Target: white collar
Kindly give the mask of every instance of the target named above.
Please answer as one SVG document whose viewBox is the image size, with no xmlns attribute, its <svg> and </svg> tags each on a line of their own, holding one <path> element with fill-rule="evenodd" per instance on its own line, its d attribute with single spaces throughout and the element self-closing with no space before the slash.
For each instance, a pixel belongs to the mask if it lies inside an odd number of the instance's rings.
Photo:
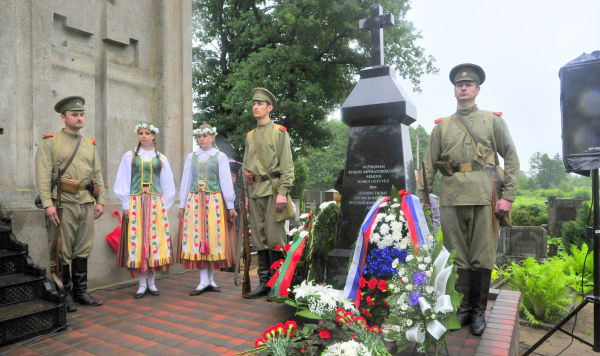
<svg viewBox="0 0 600 356">
<path fill-rule="evenodd" d="M 200 148 L 194 153 L 198 156 L 200 156 L 207 155 L 212 156 L 216 155 L 219 151 L 219 150 L 214 147 L 207 151 L 205 151 Z"/>
</svg>

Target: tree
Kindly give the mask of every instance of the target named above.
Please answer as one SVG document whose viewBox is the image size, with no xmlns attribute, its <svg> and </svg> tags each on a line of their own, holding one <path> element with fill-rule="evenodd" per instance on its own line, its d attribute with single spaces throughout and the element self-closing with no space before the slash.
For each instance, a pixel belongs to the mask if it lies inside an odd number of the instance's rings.
<svg viewBox="0 0 600 356">
<path fill-rule="evenodd" d="M 340 171 L 344 169 L 345 165 L 348 141 L 348 137 L 350 129 L 347 125 L 340 121 L 336 120 L 332 120 L 327 123 L 327 128 L 332 134 L 332 139 L 322 148 L 310 148 L 306 150 L 306 154 L 299 158 L 299 161 L 304 162 L 308 168 L 307 189 L 317 191 L 325 191 L 333 188 L 338 177 Z"/>
<path fill-rule="evenodd" d="M 427 149 L 430 137 L 426 130 L 420 125 L 416 127 L 409 126 L 409 132 L 413 157 L 415 161 L 415 166 L 421 168 L 421 162 L 423 161 L 425 153 Z"/>
<path fill-rule="evenodd" d="M 207 122 L 218 127 L 220 133 L 230 141 L 238 151 L 242 150 L 245 133 L 256 125 L 251 112 L 250 92 L 253 87 L 267 87 L 276 95 L 278 102 L 271 116 L 274 121 L 287 127 L 290 134 L 294 153 L 303 151 L 310 147 L 321 147 L 331 140 L 331 133 L 327 131 L 326 120 L 329 113 L 340 105 L 350 92 L 355 83 L 358 70 L 370 64 L 370 36 L 368 32 L 359 32 L 358 20 L 369 16 L 370 1 L 362 0 L 194 0 L 193 15 L 194 34 L 193 63 L 193 83 L 196 114 L 194 118 L 195 123 Z M 426 73 L 434 73 L 433 58 L 415 43 L 421 36 L 404 16 L 410 7 L 408 0 L 383 0 L 379 3 L 396 17 L 396 25 L 384 30 L 387 63 L 394 65 L 398 74 L 408 79 L 418 88 L 420 77 Z"/>
<path fill-rule="evenodd" d="M 563 180 L 566 180 L 568 176 L 564 169 L 562 160 L 558 152 L 552 159 L 545 153 L 536 152 L 530 159 L 531 175 L 535 180 L 538 185 L 545 189 L 553 187 L 558 187 Z"/>
</svg>

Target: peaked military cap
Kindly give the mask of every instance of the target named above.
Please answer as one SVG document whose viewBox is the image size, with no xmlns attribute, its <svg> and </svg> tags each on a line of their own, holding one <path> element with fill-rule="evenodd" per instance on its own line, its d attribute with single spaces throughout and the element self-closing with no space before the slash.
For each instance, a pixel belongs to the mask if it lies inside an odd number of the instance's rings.
<svg viewBox="0 0 600 356">
<path fill-rule="evenodd" d="M 62 99 L 55 104 L 54 109 L 57 112 L 62 114 L 67 111 L 85 111 L 84 105 L 86 100 L 80 96 L 70 96 Z"/>
<path fill-rule="evenodd" d="M 485 81 L 485 73 L 481 67 L 475 64 L 468 63 L 464 63 L 456 66 L 451 70 L 449 75 L 450 81 L 454 84 L 461 81 L 473 81 L 480 85 Z"/>
<path fill-rule="evenodd" d="M 271 105 L 273 105 L 276 103 L 276 99 L 274 95 L 268 90 L 264 88 L 254 88 L 252 91 L 252 100 L 255 101 L 264 101 Z"/>
</svg>

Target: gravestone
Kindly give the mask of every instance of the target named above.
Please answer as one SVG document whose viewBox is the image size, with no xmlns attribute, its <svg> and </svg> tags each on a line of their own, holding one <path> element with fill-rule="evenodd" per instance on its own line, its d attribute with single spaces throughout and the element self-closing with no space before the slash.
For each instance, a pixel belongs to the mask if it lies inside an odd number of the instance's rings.
<svg viewBox="0 0 600 356">
<path fill-rule="evenodd" d="M 583 200 L 577 199 L 558 199 L 554 196 L 549 196 L 547 201 L 548 215 L 548 232 L 551 236 L 560 237 L 561 233 L 562 224 L 568 221 L 576 220 L 578 216 L 578 211 L 582 206 Z"/>
<path fill-rule="evenodd" d="M 519 261 L 529 257 L 533 257 L 539 260 L 547 258 L 547 233 L 544 228 L 535 226 L 515 226 L 511 227 L 501 227 L 499 233 L 498 240 L 496 264 L 500 266 L 505 265 L 511 261 Z"/>
<path fill-rule="evenodd" d="M 191 26 L 192 0 L 157 1 L 153 0 L 49 0 L 37 1 L 3 0 L 0 21 L 0 69 L 3 84 L 0 88 L 0 126 L 3 130 L 0 140 L 0 201 L 13 210 L 13 225 L 16 236 L 29 246 L 31 256 L 38 265 L 47 266 L 49 256 L 42 210 L 34 208 L 33 201 L 37 193 L 34 170 L 34 159 L 37 147 L 44 133 L 58 131 L 65 126 L 53 107 L 58 100 L 69 95 L 82 95 L 86 100 L 86 124 L 81 133 L 94 138 L 102 166 L 106 195 L 105 213 L 95 224 L 95 243 L 89 262 L 89 281 L 90 287 L 131 279 L 127 271 L 115 269 L 114 255 L 104 238 L 119 222 L 109 214 L 122 208 L 112 191 L 121 156 L 137 144 L 134 126 L 141 121 L 149 121 L 161 129 L 157 139 L 159 150 L 167 156 L 175 177 L 179 182 L 185 156 L 192 148 L 192 30 Z M 169 212 L 171 219 L 175 219 L 177 206 Z"/>
<path fill-rule="evenodd" d="M 335 248 L 328 257 L 327 274 L 328 281 L 337 287 L 343 286 L 351 253 L 350 249 L 356 240 L 359 229 L 370 207 L 376 200 L 378 196 L 388 196 L 392 186 L 414 193 L 416 183 L 408 127 L 416 118 L 416 109 L 395 79 L 394 69 L 384 64 L 383 27 L 394 25 L 394 17 L 390 14 L 383 15 L 381 5 L 370 6 L 370 18 L 360 20 L 359 28 L 371 31 L 372 46 L 371 50 L 372 66 L 360 70 L 360 79 L 342 106 L 342 121 L 351 127 L 349 137 L 346 163 L 341 190 L 342 199 L 341 210 L 342 217 Z"/>
</svg>

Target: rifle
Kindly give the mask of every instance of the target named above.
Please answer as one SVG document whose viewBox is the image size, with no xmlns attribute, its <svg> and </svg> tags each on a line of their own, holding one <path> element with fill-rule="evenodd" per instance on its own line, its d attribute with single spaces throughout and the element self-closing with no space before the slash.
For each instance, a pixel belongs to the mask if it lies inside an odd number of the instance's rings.
<svg viewBox="0 0 600 356">
<path fill-rule="evenodd" d="M 64 292 L 64 286 L 62 280 L 61 267 L 62 269 L 60 255 L 62 248 L 62 237 L 60 229 L 62 222 L 62 216 L 63 208 L 61 202 L 61 189 L 60 184 L 57 184 L 57 215 L 59 220 L 59 224 L 55 227 L 53 240 L 52 244 L 51 251 L 54 251 L 54 256 L 51 255 L 50 268 L 50 272 L 53 279 L 56 284 L 58 289 L 62 292 Z M 59 168 L 59 179 L 62 174 Z"/>
<path fill-rule="evenodd" d="M 421 202 L 426 206 L 430 206 L 429 196 L 430 194 L 427 179 L 426 172 L 426 168 L 424 164 L 424 161 L 422 161 L 423 176 L 424 192 L 424 202 Z"/>
<path fill-rule="evenodd" d="M 249 239 L 249 231 L 247 214 L 246 203 L 246 198 L 244 177 L 242 173 L 241 182 L 241 190 L 240 211 L 242 215 L 242 221 L 244 244 L 245 259 L 244 268 L 244 277 L 242 287 L 242 296 L 244 296 L 251 291 L 251 287 L 250 282 L 249 271 L 251 260 L 250 246 Z"/>
</svg>

